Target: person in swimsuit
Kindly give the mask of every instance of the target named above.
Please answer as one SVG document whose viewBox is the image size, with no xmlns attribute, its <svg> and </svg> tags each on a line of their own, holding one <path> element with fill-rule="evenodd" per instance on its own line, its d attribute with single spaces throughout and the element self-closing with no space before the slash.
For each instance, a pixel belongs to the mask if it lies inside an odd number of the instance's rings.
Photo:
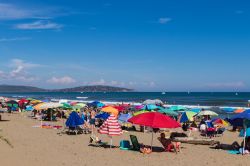
<svg viewBox="0 0 250 166">
<path fill-rule="evenodd" d="M 90 118 L 91 132 L 92 137 L 93 136 L 95 128 L 95 120 L 96 112 L 92 109 L 90 113 Z"/>
</svg>

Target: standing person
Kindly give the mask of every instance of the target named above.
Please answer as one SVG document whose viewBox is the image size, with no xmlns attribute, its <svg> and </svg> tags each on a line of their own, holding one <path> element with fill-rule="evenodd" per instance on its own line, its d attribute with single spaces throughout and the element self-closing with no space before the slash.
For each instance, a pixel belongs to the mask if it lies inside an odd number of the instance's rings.
<svg viewBox="0 0 250 166">
<path fill-rule="evenodd" d="M 92 137 L 94 135 L 95 123 L 95 119 L 96 113 L 93 108 L 92 110 L 91 108 L 90 117 L 90 121 L 91 129 L 91 133 Z"/>
</svg>

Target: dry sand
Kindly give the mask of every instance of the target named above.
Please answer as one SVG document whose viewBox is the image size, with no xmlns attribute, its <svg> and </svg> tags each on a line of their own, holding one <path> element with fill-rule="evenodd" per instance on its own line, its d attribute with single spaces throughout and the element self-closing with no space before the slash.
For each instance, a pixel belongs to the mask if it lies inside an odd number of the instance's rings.
<svg viewBox="0 0 250 166">
<path fill-rule="evenodd" d="M 2 114 L 2 119 L 9 120 L 9 121 L 0 121 L 0 134 L 9 140 L 14 147 L 12 148 L 2 140 L 0 140 L 0 166 L 72 166 L 76 165 L 81 166 L 86 166 L 105 165 L 110 166 L 115 165 L 119 166 L 128 165 L 144 165 L 148 166 L 167 165 L 177 166 L 188 165 L 196 166 L 205 165 L 220 165 L 245 166 L 250 165 L 250 155 L 232 155 L 222 150 L 215 150 L 203 145 L 196 145 L 182 144 L 182 152 L 176 155 L 176 154 L 168 152 L 154 152 L 149 155 L 144 155 L 138 152 L 128 151 L 123 151 L 116 148 L 111 149 L 107 148 L 96 147 L 88 146 L 89 139 L 89 135 L 74 135 L 58 134 L 61 130 L 50 129 L 34 128 L 32 126 L 41 124 L 39 121 L 28 118 L 26 114 L 6 114 Z M 145 144 L 150 144 L 151 137 L 151 133 L 126 132 L 121 136 L 114 138 L 114 145 L 119 145 L 119 140 L 124 139 L 129 140 L 129 134 L 133 134 L 137 136 L 139 141 Z M 231 143 L 235 140 L 239 142 L 241 141 L 237 133 L 232 133 L 227 131 L 223 137 L 215 138 L 223 143 Z M 154 147 L 162 147 L 156 139 L 159 134 L 154 134 Z M 105 141 L 110 141 L 107 136 L 104 135 L 100 137 Z M 62 122 L 57 122 L 53 124 L 62 124 Z"/>
</svg>

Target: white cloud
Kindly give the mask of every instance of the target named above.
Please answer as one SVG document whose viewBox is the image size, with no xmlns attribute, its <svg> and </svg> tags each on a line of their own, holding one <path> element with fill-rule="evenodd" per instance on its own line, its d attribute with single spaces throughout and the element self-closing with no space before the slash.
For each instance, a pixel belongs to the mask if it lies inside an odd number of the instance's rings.
<svg viewBox="0 0 250 166">
<path fill-rule="evenodd" d="M 64 26 L 63 25 L 51 22 L 52 21 L 44 20 L 39 20 L 31 23 L 28 23 L 18 24 L 14 27 L 18 29 L 29 30 L 34 30 L 49 29 L 60 29 Z"/>
<path fill-rule="evenodd" d="M 26 37 L 18 37 L 14 38 L 0 38 L 0 42 L 5 42 L 18 41 L 30 40 L 32 38 Z"/>
<path fill-rule="evenodd" d="M 27 9 L 10 4 L 4 3 L 0 3 L 0 20 L 8 20 L 23 19 L 45 18 L 47 18 L 45 13 L 46 12 L 38 9 Z"/>
<path fill-rule="evenodd" d="M 173 19 L 165 17 L 164 18 L 160 18 L 158 19 L 158 23 L 163 24 L 165 24 L 171 21 Z"/>
<path fill-rule="evenodd" d="M 1 71 L 0 72 L 0 79 L 3 80 L 18 80 L 22 81 L 27 82 L 38 80 L 38 78 L 28 73 L 29 69 L 37 67 L 41 67 L 42 65 L 26 62 L 20 59 L 12 59 L 9 64 L 8 66 L 10 69 L 11 70 L 7 72 Z"/>
<path fill-rule="evenodd" d="M 71 77 L 67 76 L 63 76 L 65 77 L 53 77 L 46 81 L 49 83 L 54 84 L 63 84 L 61 85 L 71 84 L 76 82 L 76 80 Z"/>
<path fill-rule="evenodd" d="M 246 85 L 242 82 L 240 81 L 238 82 L 234 82 L 220 83 L 211 83 L 206 85 L 206 86 L 212 88 L 216 88 L 217 90 L 217 88 L 221 89 L 230 88 L 235 88 L 233 89 L 238 88 L 244 88 L 245 86 Z"/>
</svg>

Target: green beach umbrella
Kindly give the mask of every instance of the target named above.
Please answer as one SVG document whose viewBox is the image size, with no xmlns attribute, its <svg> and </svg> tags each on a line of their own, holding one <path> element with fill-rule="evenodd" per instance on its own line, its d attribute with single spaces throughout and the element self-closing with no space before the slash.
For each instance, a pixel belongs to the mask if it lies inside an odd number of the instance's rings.
<svg viewBox="0 0 250 166">
<path fill-rule="evenodd" d="M 170 116 L 178 116 L 178 113 L 172 110 L 168 109 L 165 109 L 161 108 L 163 109 L 158 110 L 158 112 L 163 113 Z"/>
<path fill-rule="evenodd" d="M 183 106 L 178 105 L 176 106 L 171 106 L 169 109 L 173 111 L 175 111 L 186 110 L 187 108 Z"/>
<path fill-rule="evenodd" d="M 144 110 L 140 110 L 142 111 L 138 111 L 133 114 L 133 116 L 135 116 L 139 115 L 143 113 L 149 112 L 151 111 Z"/>
</svg>

